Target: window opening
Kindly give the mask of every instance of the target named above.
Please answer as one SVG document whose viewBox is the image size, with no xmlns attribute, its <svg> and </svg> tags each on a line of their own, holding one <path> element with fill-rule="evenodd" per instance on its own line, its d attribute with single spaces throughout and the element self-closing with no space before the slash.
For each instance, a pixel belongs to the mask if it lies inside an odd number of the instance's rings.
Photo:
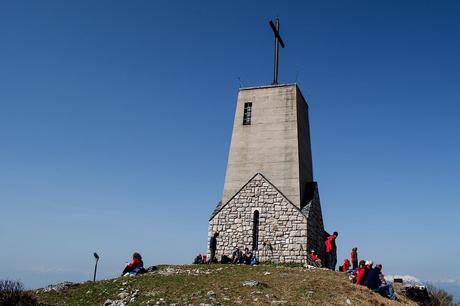
<svg viewBox="0 0 460 306">
<path fill-rule="evenodd" d="M 252 246 L 253 250 L 258 250 L 259 231 L 259 212 L 257 209 L 255 212 L 254 210 L 253 221 L 253 242 Z"/>
<path fill-rule="evenodd" d="M 244 105 L 244 112 L 243 121 L 243 125 L 249 125 L 251 124 L 252 108 L 252 102 L 246 102 Z"/>
</svg>

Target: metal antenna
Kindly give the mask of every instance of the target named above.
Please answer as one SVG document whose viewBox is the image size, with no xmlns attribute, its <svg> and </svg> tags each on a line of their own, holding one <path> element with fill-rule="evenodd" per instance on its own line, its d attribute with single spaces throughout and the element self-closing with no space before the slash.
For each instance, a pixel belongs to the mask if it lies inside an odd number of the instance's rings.
<svg viewBox="0 0 460 306">
<path fill-rule="evenodd" d="M 269 24 L 274 34 L 275 38 L 275 43 L 274 47 L 275 51 L 274 58 L 274 78 L 272 84 L 273 85 L 279 84 L 278 83 L 278 72 L 279 52 L 279 46 L 280 44 L 282 48 L 285 48 L 285 45 L 279 33 L 280 24 L 279 20 L 278 16 L 275 20 L 275 24 L 271 19 L 269 22 Z"/>
</svg>

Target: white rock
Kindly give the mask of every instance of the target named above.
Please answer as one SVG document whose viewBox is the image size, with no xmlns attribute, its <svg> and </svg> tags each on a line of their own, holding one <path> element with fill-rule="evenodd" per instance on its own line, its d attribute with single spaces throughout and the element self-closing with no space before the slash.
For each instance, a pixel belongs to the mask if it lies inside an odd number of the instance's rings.
<svg viewBox="0 0 460 306">
<path fill-rule="evenodd" d="M 259 285 L 260 283 L 258 281 L 254 280 L 251 280 L 243 282 L 243 286 L 254 287 Z"/>
</svg>

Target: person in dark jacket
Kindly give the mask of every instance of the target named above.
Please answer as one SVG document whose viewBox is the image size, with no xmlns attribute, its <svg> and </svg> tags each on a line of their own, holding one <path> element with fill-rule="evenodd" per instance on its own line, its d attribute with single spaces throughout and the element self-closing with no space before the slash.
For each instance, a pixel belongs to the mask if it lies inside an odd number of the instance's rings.
<svg viewBox="0 0 460 306">
<path fill-rule="evenodd" d="M 195 258 L 193 262 L 193 264 L 202 264 L 203 262 L 203 258 L 201 254 L 198 254 Z"/>
<path fill-rule="evenodd" d="M 358 266 L 358 260 L 357 247 L 354 247 L 351 252 L 351 258 L 353 269 L 354 271 Z"/>
<path fill-rule="evenodd" d="M 232 254 L 232 263 L 235 264 L 241 263 L 240 262 L 241 258 L 242 260 L 243 255 L 242 251 L 238 248 L 240 247 L 236 247 Z"/>
<path fill-rule="evenodd" d="M 379 275 L 380 274 L 380 270 L 376 267 L 370 270 L 367 275 L 367 282 L 366 284 L 368 288 L 375 291 L 380 287 L 381 283 Z"/>
<path fill-rule="evenodd" d="M 245 264 L 250 265 L 251 263 L 251 261 L 253 256 L 252 252 L 250 252 L 249 248 L 246 247 L 245 249 L 245 253 L 243 254 L 244 262 Z"/>
<path fill-rule="evenodd" d="M 372 270 L 373 266 L 373 264 L 372 260 L 369 260 L 365 261 L 365 270 L 362 282 L 362 285 L 367 285 L 367 277 L 370 270 Z"/>
<path fill-rule="evenodd" d="M 369 271 L 367 275 L 367 287 L 372 290 L 376 292 L 378 292 L 389 297 L 390 299 L 395 300 L 396 298 L 396 294 L 395 296 L 394 290 L 391 284 L 387 284 L 384 278 L 382 272 L 381 274 L 382 265 L 379 264 L 374 268 Z"/>
<path fill-rule="evenodd" d="M 211 236 L 210 243 L 210 258 L 209 263 L 213 263 L 217 261 L 215 256 L 217 247 L 217 238 L 219 235 L 218 231 L 217 233 L 216 231 L 212 237 Z"/>
<path fill-rule="evenodd" d="M 125 268 L 122 273 L 122 276 L 126 274 L 127 273 L 138 274 L 145 273 L 146 271 L 143 266 L 144 265 L 142 259 L 141 255 L 139 253 L 135 252 L 132 257 L 132 262 L 129 263 Z"/>
</svg>

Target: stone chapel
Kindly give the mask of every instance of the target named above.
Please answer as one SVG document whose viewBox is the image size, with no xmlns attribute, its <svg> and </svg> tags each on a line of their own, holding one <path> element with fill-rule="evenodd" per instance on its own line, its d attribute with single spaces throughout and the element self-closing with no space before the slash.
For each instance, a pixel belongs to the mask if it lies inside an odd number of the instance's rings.
<svg viewBox="0 0 460 306">
<path fill-rule="evenodd" d="M 219 232 L 216 255 L 219 260 L 223 254 L 230 256 L 236 247 L 244 250 L 247 246 L 255 254 L 260 262 L 270 261 L 285 262 L 301 262 L 305 260 L 307 252 L 313 249 L 323 258 L 325 233 L 323 223 L 318 186 L 313 177 L 313 172 L 308 111 L 308 105 L 297 84 L 277 84 L 239 89 L 222 199 L 210 216 L 208 230 L 208 243 L 214 232 Z"/>
</svg>

